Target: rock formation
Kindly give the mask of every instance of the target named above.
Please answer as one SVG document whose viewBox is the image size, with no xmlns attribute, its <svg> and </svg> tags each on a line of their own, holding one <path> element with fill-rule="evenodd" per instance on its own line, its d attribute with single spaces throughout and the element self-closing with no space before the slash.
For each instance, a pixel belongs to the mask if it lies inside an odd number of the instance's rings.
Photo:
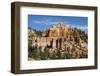
<svg viewBox="0 0 100 76">
<path fill-rule="evenodd" d="M 86 34 L 75 28 L 66 27 L 68 26 L 64 24 L 59 24 L 55 25 L 52 25 L 54 26 L 48 29 L 45 29 L 41 32 L 34 30 L 31 28 L 28 29 L 28 47 L 31 48 L 31 51 L 35 50 L 34 49 L 38 51 L 39 52 L 39 51 L 45 54 L 46 53 L 45 51 L 49 50 L 47 51 L 51 54 L 52 52 L 56 52 L 54 53 L 60 52 L 61 56 L 60 54 L 61 58 L 65 57 L 63 58 L 70 58 L 68 59 L 75 58 L 87 58 L 88 47 L 86 46 L 88 45 L 87 42 L 87 34 Z M 37 54 L 40 55 L 39 53 Z M 30 51 L 30 49 L 28 50 Z M 37 55 L 36 53 L 35 55 Z M 50 58 L 52 58 L 51 56 Z M 38 50 L 39 49 L 41 50 Z"/>
</svg>

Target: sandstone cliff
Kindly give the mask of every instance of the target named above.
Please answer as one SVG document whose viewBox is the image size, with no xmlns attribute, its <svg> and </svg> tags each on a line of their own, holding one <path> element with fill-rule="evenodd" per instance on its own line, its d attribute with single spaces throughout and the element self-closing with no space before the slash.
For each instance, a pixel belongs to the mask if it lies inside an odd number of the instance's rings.
<svg viewBox="0 0 100 76">
<path fill-rule="evenodd" d="M 56 24 L 58 25 L 53 25 L 52 27 L 48 29 L 44 29 L 42 32 L 40 31 L 35 30 L 31 28 L 28 29 L 28 44 L 29 56 L 33 58 L 34 59 L 38 60 L 39 58 L 39 60 L 54 59 L 65 59 L 80 58 L 87 58 L 88 56 L 88 37 L 87 33 L 84 33 L 86 32 L 80 30 L 80 29 L 75 28 L 67 27 L 67 25 L 63 24 Z M 31 55 L 32 54 L 34 55 Z M 41 55 L 42 54 L 44 55 Z"/>
</svg>

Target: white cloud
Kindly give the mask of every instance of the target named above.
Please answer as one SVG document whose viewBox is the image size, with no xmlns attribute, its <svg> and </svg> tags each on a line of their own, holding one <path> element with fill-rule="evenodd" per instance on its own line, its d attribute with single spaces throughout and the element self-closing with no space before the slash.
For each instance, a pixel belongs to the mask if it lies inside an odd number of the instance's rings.
<svg viewBox="0 0 100 76">
<path fill-rule="evenodd" d="M 36 23 L 41 24 L 39 23 L 44 23 L 46 21 L 42 20 L 35 20 L 32 22 Z"/>
<path fill-rule="evenodd" d="M 88 29 L 88 26 L 84 25 L 72 25 L 68 24 L 68 27 L 75 28 L 85 31 L 89 30 Z"/>
<path fill-rule="evenodd" d="M 76 28 L 80 29 L 85 30 L 89 28 L 86 26 L 81 26 Z"/>
</svg>

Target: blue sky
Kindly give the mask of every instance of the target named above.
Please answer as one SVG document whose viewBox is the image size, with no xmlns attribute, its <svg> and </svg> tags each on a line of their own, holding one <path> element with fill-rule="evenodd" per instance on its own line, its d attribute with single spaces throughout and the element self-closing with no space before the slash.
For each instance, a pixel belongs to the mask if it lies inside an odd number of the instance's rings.
<svg viewBox="0 0 100 76">
<path fill-rule="evenodd" d="M 33 28 L 34 29 L 35 29 L 39 31 L 43 31 L 44 29 L 52 27 L 52 25 L 60 23 L 63 23 L 70 27 L 75 27 L 79 29 L 83 30 L 87 32 L 88 30 L 88 17 L 83 17 L 69 16 L 56 16 L 42 15 L 28 15 L 28 26 Z"/>
</svg>

